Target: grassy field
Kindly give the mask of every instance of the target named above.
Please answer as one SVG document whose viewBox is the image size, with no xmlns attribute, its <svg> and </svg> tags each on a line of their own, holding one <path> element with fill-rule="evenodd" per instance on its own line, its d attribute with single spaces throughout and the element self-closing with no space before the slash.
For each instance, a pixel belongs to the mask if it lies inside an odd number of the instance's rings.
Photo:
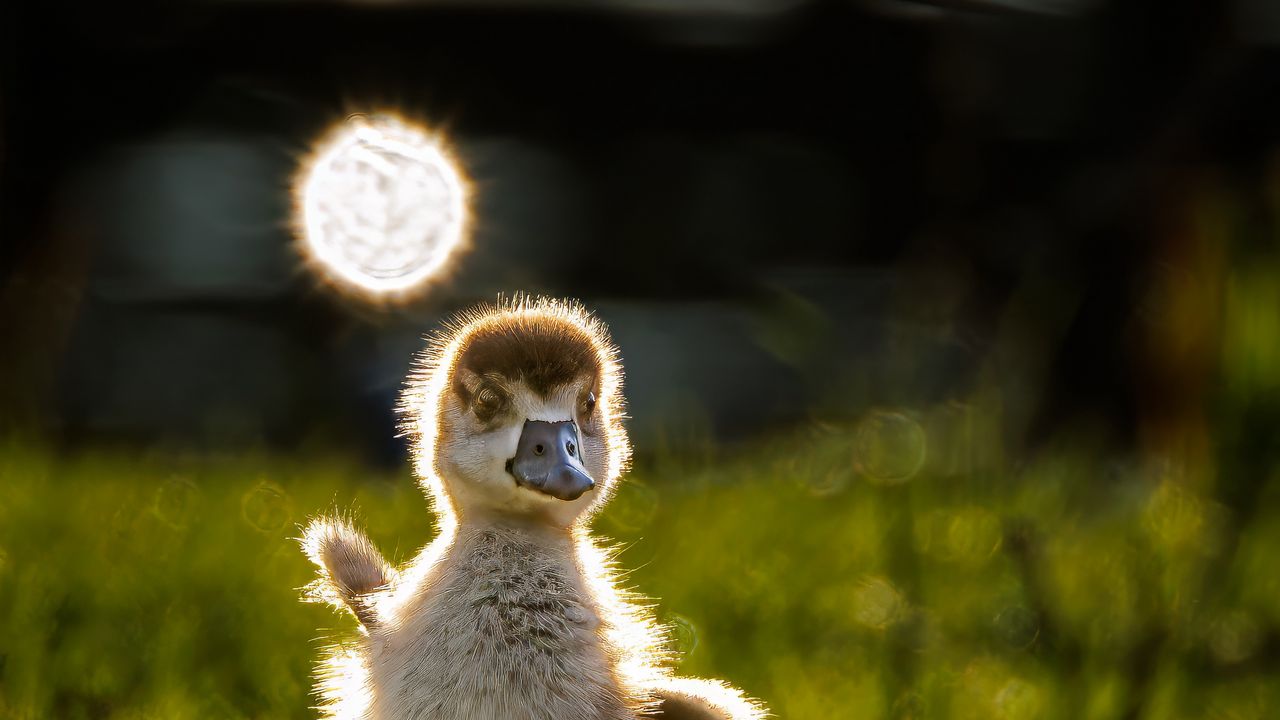
<svg viewBox="0 0 1280 720">
<path fill-rule="evenodd" d="M 854 427 L 812 427 L 748 449 L 642 460 L 596 529 L 626 545 L 621 559 L 635 588 L 658 599 L 659 614 L 675 626 L 684 673 L 726 678 L 766 701 L 777 716 L 791 718 L 1262 719 L 1280 707 L 1280 571 L 1280 476 L 1269 477 L 1249 518 L 1228 510 L 1203 483 L 1168 466 L 1086 463 L 1083 453 L 1049 452 L 1017 464 L 937 439 L 929 418 L 885 413 Z M 354 621 L 297 598 L 312 573 L 292 538 L 308 514 L 353 506 L 383 551 L 402 561 L 432 535 L 424 500 L 407 473 L 378 477 L 336 456 L 300 462 L 266 454 L 217 458 L 103 452 L 63 458 L 28 443 L 0 444 L 0 718 L 285 718 L 313 716 L 308 672 L 325 641 L 354 632 Z"/>
</svg>

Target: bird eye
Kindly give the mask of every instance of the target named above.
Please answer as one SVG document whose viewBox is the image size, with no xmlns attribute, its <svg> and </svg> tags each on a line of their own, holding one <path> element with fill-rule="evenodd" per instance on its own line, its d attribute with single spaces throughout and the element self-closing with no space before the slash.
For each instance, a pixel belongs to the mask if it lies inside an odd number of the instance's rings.
<svg viewBox="0 0 1280 720">
<path fill-rule="evenodd" d="M 590 416 L 593 412 L 596 406 L 596 395 L 592 392 L 588 392 L 583 400 L 583 412 L 584 416 Z"/>
<path fill-rule="evenodd" d="M 472 409 L 478 419 L 483 422 L 488 422 L 502 410 L 505 404 L 505 398 L 501 392 L 489 386 L 484 386 L 477 391 L 474 398 Z"/>
</svg>

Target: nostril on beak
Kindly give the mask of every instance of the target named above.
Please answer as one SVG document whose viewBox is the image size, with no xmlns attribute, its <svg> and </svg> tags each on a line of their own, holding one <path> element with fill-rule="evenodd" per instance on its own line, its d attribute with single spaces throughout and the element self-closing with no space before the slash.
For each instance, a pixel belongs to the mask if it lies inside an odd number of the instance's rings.
<svg viewBox="0 0 1280 720">
<path fill-rule="evenodd" d="M 534 454 L 538 456 L 542 456 L 546 450 L 542 444 L 537 444 L 534 449 Z"/>
<path fill-rule="evenodd" d="M 565 446 L 567 451 L 570 456 L 574 456 L 576 451 L 575 445 L 572 441 L 568 441 Z"/>
</svg>

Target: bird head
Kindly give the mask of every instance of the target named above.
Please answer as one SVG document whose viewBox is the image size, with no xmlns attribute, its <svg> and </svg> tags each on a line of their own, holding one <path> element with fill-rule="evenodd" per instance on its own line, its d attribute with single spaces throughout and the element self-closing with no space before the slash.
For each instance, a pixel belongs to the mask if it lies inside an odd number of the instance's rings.
<svg viewBox="0 0 1280 720">
<path fill-rule="evenodd" d="M 486 306 L 461 315 L 428 344 L 402 401 L 414 443 L 417 469 L 437 505 L 461 518 L 502 517 L 566 527 L 586 517 L 606 499 L 629 456 L 629 445 L 620 421 L 623 411 L 620 366 L 604 325 L 574 302 L 519 298 L 496 306 Z"/>
</svg>

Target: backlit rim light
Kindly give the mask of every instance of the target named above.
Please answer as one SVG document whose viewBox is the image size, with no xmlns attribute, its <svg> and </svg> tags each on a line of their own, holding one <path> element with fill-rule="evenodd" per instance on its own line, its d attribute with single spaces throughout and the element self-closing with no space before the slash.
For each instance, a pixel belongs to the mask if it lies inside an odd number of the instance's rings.
<svg viewBox="0 0 1280 720">
<path fill-rule="evenodd" d="M 348 290 L 383 299 L 413 295 L 425 290 L 465 245 L 468 226 L 468 182 L 447 150 L 443 138 L 395 115 L 381 114 L 373 116 L 355 116 L 337 126 L 302 166 L 294 183 L 295 201 L 295 226 L 301 251 L 315 271 Z M 373 169 L 394 176 L 397 169 L 388 157 L 418 164 L 443 185 L 443 199 L 438 209 L 441 221 L 423 228 L 423 233 L 408 242 L 432 243 L 436 247 L 424 249 L 425 261 L 402 272 L 382 274 L 353 260 L 348 253 L 369 245 L 367 237 L 335 236 L 325 222 L 349 225 L 357 221 L 360 209 L 348 206 L 324 207 L 343 186 L 355 185 L 355 178 L 342 176 L 341 164 L 360 161 Z"/>
</svg>

